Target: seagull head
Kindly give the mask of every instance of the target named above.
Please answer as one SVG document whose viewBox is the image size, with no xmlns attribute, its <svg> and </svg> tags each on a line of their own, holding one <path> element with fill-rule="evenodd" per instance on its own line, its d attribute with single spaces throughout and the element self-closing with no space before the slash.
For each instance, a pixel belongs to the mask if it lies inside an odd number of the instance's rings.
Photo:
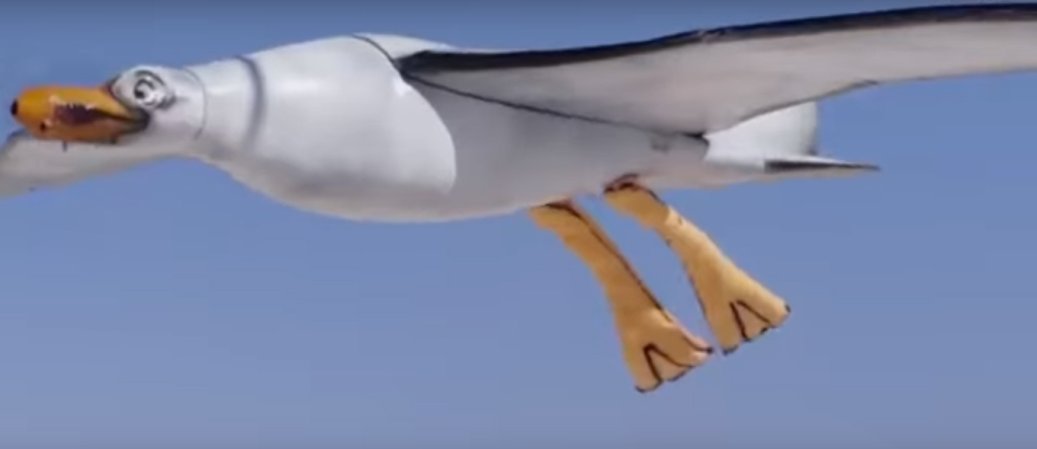
<svg viewBox="0 0 1037 449">
<path fill-rule="evenodd" d="M 136 66 L 96 86 L 41 85 L 27 88 L 11 103 L 10 113 L 35 139 L 127 147 L 132 146 L 140 147 L 142 151 L 166 151 L 182 147 L 201 132 L 204 115 L 204 90 L 201 83 L 189 71 L 157 66 Z"/>
</svg>

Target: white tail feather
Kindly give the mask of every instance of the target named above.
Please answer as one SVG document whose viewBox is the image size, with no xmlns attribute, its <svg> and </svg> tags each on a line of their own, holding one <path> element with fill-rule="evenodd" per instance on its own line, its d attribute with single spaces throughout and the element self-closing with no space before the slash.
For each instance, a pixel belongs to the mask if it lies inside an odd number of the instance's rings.
<svg viewBox="0 0 1037 449">
<path fill-rule="evenodd" d="M 819 156 L 817 145 L 817 133 L 819 121 L 818 105 L 812 102 L 791 106 L 754 117 L 730 128 L 706 135 L 710 145 L 706 158 L 707 162 L 733 170 L 749 180 L 770 180 L 777 179 L 853 175 L 877 169 L 873 165 L 854 163 Z"/>
</svg>

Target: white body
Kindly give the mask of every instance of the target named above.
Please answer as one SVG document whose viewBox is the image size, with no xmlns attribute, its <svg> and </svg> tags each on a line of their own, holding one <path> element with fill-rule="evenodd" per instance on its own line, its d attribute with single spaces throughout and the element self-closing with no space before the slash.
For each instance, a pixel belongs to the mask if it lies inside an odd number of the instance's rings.
<svg viewBox="0 0 1037 449">
<path fill-rule="evenodd" d="M 890 83 L 1037 69 L 1037 5 L 1031 4 L 928 7 L 678 33 L 664 38 L 596 47 L 539 51 L 500 51 L 459 49 L 440 43 L 389 35 L 342 36 L 293 44 L 181 69 L 143 66 L 122 72 L 110 90 L 125 106 L 149 110 L 147 130 L 118 136 L 116 145 L 62 144 L 17 133 L 0 150 L 0 196 L 16 195 L 37 188 L 67 184 L 165 157 L 189 157 L 216 166 L 247 186 L 278 201 L 310 211 L 355 220 L 402 221 L 443 221 L 505 214 L 567 198 L 597 194 L 618 179 L 632 174 L 648 188 L 661 190 L 726 186 L 734 183 L 821 176 L 855 175 L 875 167 L 819 157 L 815 142 L 818 123 L 817 102 L 849 90 Z M 155 92 L 171 102 L 146 103 L 128 94 L 146 71 L 167 86 Z"/>
<path fill-rule="evenodd" d="M 647 185 L 657 188 L 681 188 L 720 185 L 762 176 L 754 158 L 714 161 L 707 158 L 707 144 L 695 137 L 649 133 L 638 129 L 560 117 L 483 101 L 440 90 L 416 87 L 402 79 L 388 57 L 442 45 L 402 37 L 334 37 L 266 50 L 250 55 L 187 68 L 201 79 L 206 87 L 206 127 L 191 155 L 224 170 L 235 179 L 276 200 L 312 211 L 346 218 L 396 221 L 446 220 L 508 213 L 572 196 L 598 193 L 611 182 L 626 174 L 639 174 Z M 816 115 L 797 109 L 780 131 L 793 137 L 791 150 L 803 153 L 812 146 Z M 783 141 L 771 139 L 768 144 L 780 152 Z M 740 148 L 743 154 L 751 156 L 753 148 Z"/>
</svg>

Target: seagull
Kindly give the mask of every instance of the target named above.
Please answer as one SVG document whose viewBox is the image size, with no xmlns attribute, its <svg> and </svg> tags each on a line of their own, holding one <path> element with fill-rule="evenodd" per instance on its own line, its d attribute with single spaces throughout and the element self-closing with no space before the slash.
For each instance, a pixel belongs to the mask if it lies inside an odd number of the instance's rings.
<svg viewBox="0 0 1037 449">
<path fill-rule="evenodd" d="M 93 86 L 37 85 L 22 90 L 9 109 L 20 126 L 0 147 L 0 196 L 9 197 L 44 188 L 56 188 L 172 157 L 201 161 L 273 201 L 308 212 L 360 222 L 433 223 L 523 213 L 537 226 L 555 236 L 598 280 L 612 313 L 623 360 L 638 392 L 651 392 L 709 361 L 717 347 L 724 356 L 784 324 L 791 313 L 787 302 L 740 268 L 698 226 L 661 200 L 656 192 L 716 188 L 752 182 L 853 176 L 876 171 L 877 166 L 825 157 L 817 150 L 818 102 L 855 89 L 949 77 L 1037 70 L 1037 2 L 892 9 L 697 30 L 640 41 L 562 49 L 507 50 L 471 48 L 395 34 L 347 34 L 287 44 L 182 67 L 141 63 Z M 599 197 L 620 214 L 659 236 L 680 260 L 714 341 L 692 333 L 661 303 L 603 229 L 578 202 L 585 197 Z"/>
</svg>

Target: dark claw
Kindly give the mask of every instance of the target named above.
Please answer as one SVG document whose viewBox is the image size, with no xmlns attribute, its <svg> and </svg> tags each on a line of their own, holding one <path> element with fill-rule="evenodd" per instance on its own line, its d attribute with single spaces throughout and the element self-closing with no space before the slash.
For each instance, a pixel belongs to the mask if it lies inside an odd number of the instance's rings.
<svg viewBox="0 0 1037 449">
<path fill-rule="evenodd" d="M 660 383 L 655 386 L 647 388 L 643 388 L 635 386 L 635 390 L 639 393 L 642 394 L 646 394 L 650 393 L 654 391 L 659 388 Z"/>
</svg>

